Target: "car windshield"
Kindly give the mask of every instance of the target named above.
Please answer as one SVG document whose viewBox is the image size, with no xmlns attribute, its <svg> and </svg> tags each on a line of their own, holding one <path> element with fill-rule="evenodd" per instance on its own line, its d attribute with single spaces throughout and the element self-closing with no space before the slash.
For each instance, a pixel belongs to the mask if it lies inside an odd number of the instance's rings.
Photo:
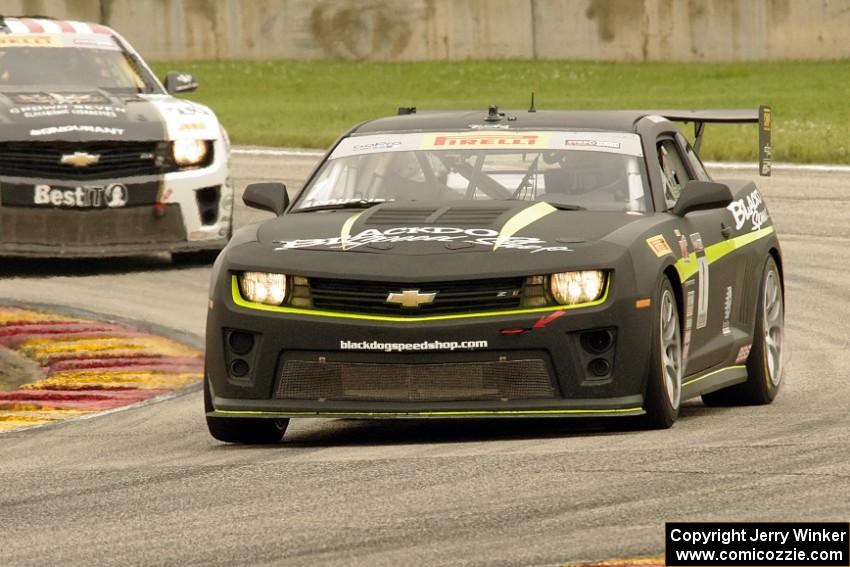
<svg viewBox="0 0 850 567">
<path fill-rule="evenodd" d="M 639 138 L 636 134 L 607 132 L 514 132 L 432 133 L 357 136 L 343 139 L 303 192 L 294 210 L 354 208 L 382 202 L 511 200 L 544 201 L 567 208 L 580 208 L 599 211 L 646 211 L 646 197 L 642 152 Z"/>
<path fill-rule="evenodd" d="M 98 47 L 67 47 L 62 44 L 47 46 L 34 46 L 10 45 L 6 42 L 0 46 L 0 89 L 6 90 L 10 87 L 17 90 L 23 87 L 46 86 L 55 87 L 83 85 L 100 88 L 113 92 L 154 92 L 154 83 L 144 69 L 140 68 L 112 37 L 100 37 Z"/>
</svg>

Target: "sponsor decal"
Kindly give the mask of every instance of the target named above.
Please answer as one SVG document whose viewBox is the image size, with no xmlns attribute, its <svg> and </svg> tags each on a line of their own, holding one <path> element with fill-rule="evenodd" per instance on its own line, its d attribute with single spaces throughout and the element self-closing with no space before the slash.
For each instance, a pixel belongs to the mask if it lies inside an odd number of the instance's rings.
<svg viewBox="0 0 850 567">
<path fill-rule="evenodd" d="M 506 130 L 510 129 L 510 125 L 506 124 L 468 124 L 468 127 L 473 130 Z"/>
<path fill-rule="evenodd" d="M 765 176 L 770 176 L 772 164 L 771 125 L 771 108 L 763 105 L 759 109 L 759 119 L 760 123 L 759 140 L 760 151 L 759 154 L 759 161 L 760 175 Z"/>
<path fill-rule="evenodd" d="M 103 49 L 117 51 L 121 50 L 119 46 L 113 42 L 108 40 L 100 40 L 96 38 L 74 38 L 71 43 L 76 46 L 88 48 Z"/>
<path fill-rule="evenodd" d="M 56 35 L 26 34 L 20 35 L 0 35 L 0 47 L 62 47 L 62 42 L 60 37 Z"/>
<path fill-rule="evenodd" d="M 661 257 L 668 254 L 672 255 L 672 251 L 663 235 L 659 234 L 645 240 L 647 244 L 657 257 Z"/>
<path fill-rule="evenodd" d="M 744 345 L 740 348 L 736 357 L 735 363 L 740 364 L 744 363 L 748 358 L 752 347 L 752 343 L 747 343 L 749 344 Z"/>
<path fill-rule="evenodd" d="M 193 241 L 197 240 L 201 240 L 209 237 L 209 235 L 206 231 L 201 230 L 197 231 L 193 231 L 188 234 L 188 240 Z"/>
<path fill-rule="evenodd" d="M 377 142 L 366 144 L 362 144 L 354 145 L 352 149 L 354 152 L 383 150 L 388 151 L 400 147 L 403 143 L 400 141 L 390 141 L 386 142 Z"/>
<path fill-rule="evenodd" d="M 340 340 L 340 350 L 350 350 L 392 352 L 436 351 L 475 350 L 488 348 L 488 340 L 464 341 L 424 341 L 411 343 L 371 341 L 358 341 Z"/>
<path fill-rule="evenodd" d="M 35 185 L 33 189 L 33 204 L 43 206 L 82 208 L 117 208 L 124 207 L 128 200 L 128 192 L 125 185 L 118 183 L 114 183 L 104 187 L 55 188 L 48 185 Z"/>
<path fill-rule="evenodd" d="M 549 324 L 567 313 L 564 311 L 556 311 L 548 315 L 543 316 L 534 323 L 533 328 L 538 329 L 545 328 Z"/>
<path fill-rule="evenodd" d="M 731 334 L 731 328 L 730 321 L 733 298 L 733 290 L 732 286 L 727 286 L 724 303 L 724 317 L 722 327 L 722 332 L 725 336 Z"/>
<path fill-rule="evenodd" d="M 127 110 L 121 107 L 106 105 L 86 105 L 36 105 L 20 106 L 9 109 L 8 113 L 16 118 L 32 119 L 63 116 L 81 116 L 111 118 L 118 118 L 119 114 L 125 115 Z"/>
<path fill-rule="evenodd" d="M 765 176 L 770 176 L 772 165 L 772 151 L 770 145 L 765 145 L 762 149 L 762 162 L 760 165 L 760 175 Z"/>
<path fill-rule="evenodd" d="M 45 136 L 75 132 L 81 132 L 113 136 L 122 136 L 126 130 L 121 128 L 117 128 L 87 125 L 69 125 L 67 126 L 49 127 L 30 130 L 30 136 L 36 137 L 41 136 Z"/>
<path fill-rule="evenodd" d="M 178 128 L 179 131 L 190 131 L 203 130 L 207 128 L 207 124 L 200 122 L 193 122 L 181 124 Z"/>
<path fill-rule="evenodd" d="M 690 253 L 688 245 L 687 238 L 677 230 L 675 232 L 678 239 L 678 243 L 681 257 L 686 264 L 690 264 Z"/>
<path fill-rule="evenodd" d="M 762 196 L 758 190 L 754 190 L 745 197 L 732 202 L 727 208 L 733 215 L 736 226 L 736 231 L 742 229 L 748 221 L 750 223 L 750 230 L 755 231 L 760 229 L 768 222 L 769 218 L 766 210 L 763 206 Z"/>
<path fill-rule="evenodd" d="M 430 134 L 423 137 L 422 149 L 453 147 L 473 148 L 478 147 L 545 147 L 548 140 L 548 135 L 537 133 L 477 133 L 437 134 Z"/>
<path fill-rule="evenodd" d="M 565 315 L 567 313 L 562 310 L 558 310 L 546 315 L 541 316 L 531 327 L 518 327 L 502 329 L 498 332 L 502 335 L 518 335 L 538 329 L 542 329 L 559 318 Z"/>
<path fill-rule="evenodd" d="M 174 113 L 183 116 L 208 116 L 212 113 L 202 106 L 196 105 L 188 101 L 180 101 L 170 100 L 165 104 L 158 104 L 164 114 Z"/>
<path fill-rule="evenodd" d="M 566 146 L 581 146 L 600 147 L 614 149 L 619 149 L 622 145 L 617 142 L 601 140 L 592 140 L 586 139 L 578 140 L 568 139 L 564 141 Z"/>
<path fill-rule="evenodd" d="M 693 326 L 695 298 L 695 290 L 687 290 L 685 312 L 685 328 L 683 340 L 682 354 L 683 366 L 686 366 L 689 353 L 689 349 L 690 345 Z M 694 282 L 690 281 L 686 283 L 692 287 L 693 283 Z"/>
<path fill-rule="evenodd" d="M 12 100 L 19 104 L 42 105 L 58 105 L 81 104 L 105 104 L 109 103 L 109 99 L 99 93 L 62 93 L 38 92 L 36 93 L 21 93 L 9 95 Z"/>
<path fill-rule="evenodd" d="M 381 230 L 377 229 L 367 229 L 355 235 L 320 238 L 301 239 L 275 242 L 277 251 L 322 247 L 328 247 L 332 249 L 349 250 L 378 243 L 421 242 L 463 242 L 475 246 L 493 247 L 499 241 L 499 247 L 504 249 L 525 250 L 531 253 L 548 252 L 573 252 L 571 248 L 564 246 L 549 246 L 547 241 L 532 237 L 500 237 L 497 231 L 484 228 L 467 228 L 432 226 L 422 227 L 395 227 Z"/>
<path fill-rule="evenodd" d="M 697 232 L 690 235 L 690 240 L 695 252 L 697 264 L 698 274 L 697 282 L 698 288 L 697 316 L 696 329 L 703 329 L 707 324 L 708 305 L 709 295 L 709 266 L 707 257 L 705 253 L 700 233 Z"/>
<path fill-rule="evenodd" d="M 577 132 L 563 131 L 520 131 L 497 125 L 470 125 L 470 130 L 462 132 L 437 132 L 394 134 L 381 134 L 353 136 L 342 139 L 332 152 L 330 159 L 373 153 L 426 150 L 441 151 L 476 150 L 484 149 L 499 150 L 522 150 L 536 148 L 557 151 L 589 151 L 614 153 L 641 157 L 643 153 L 640 139 L 636 134 L 622 133 Z"/>
</svg>

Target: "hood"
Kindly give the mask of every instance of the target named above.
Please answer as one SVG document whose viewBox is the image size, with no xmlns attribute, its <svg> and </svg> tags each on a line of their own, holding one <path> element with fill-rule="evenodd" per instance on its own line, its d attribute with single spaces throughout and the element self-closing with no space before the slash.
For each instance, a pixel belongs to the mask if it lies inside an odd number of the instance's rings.
<svg viewBox="0 0 850 567">
<path fill-rule="evenodd" d="M 61 87 L 57 88 L 2 90 L 0 94 L 0 141 L 61 141 L 78 142 L 101 141 L 159 141 L 180 137 L 181 133 L 209 138 L 210 132 L 215 132 L 213 115 L 204 107 L 163 95 L 114 94 L 102 89 Z"/>
<path fill-rule="evenodd" d="M 642 217 L 616 212 L 564 211 L 544 203 L 483 201 L 476 203 L 464 202 L 456 204 L 438 203 L 385 203 L 363 211 L 347 210 L 285 214 L 260 226 L 255 241 L 233 247 L 231 260 L 245 267 L 275 266 L 309 275 L 388 275 L 391 271 L 398 278 L 430 276 L 448 277 L 473 273 L 481 277 L 509 272 L 533 273 L 564 269 L 569 266 L 590 266 L 613 261 L 623 253 L 624 246 L 604 241 L 606 236 Z"/>
</svg>

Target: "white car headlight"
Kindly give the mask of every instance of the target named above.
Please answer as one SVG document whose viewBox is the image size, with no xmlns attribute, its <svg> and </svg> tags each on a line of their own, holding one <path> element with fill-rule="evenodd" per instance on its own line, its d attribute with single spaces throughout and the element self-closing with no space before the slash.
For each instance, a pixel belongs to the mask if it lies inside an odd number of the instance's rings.
<svg viewBox="0 0 850 567">
<path fill-rule="evenodd" d="M 259 272 L 243 272 L 238 277 L 239 284 L 242 295 L 249 301 L 256 303 L 271 305 L 279 305 L 283 304 L 286 298 L 287 288 L 287 279 L 284 274 Z"/>
<path fill-rule="evenodd" d="M 594 301 L 600 298 L 605 288 L 605 272 L 596 270 L 555 273 L 550 276 L 550 291 L 557 302 L 566 305 L 572 305 Z"/>
<path fill-rule="evenodd" d="M 206 140 L 188 139 L 181 139 L 173 141 L 173 157 L 178 166 L 191 166 L 201 164 L 207 156 L 209 151 L 209 144 Z"/>
</svg>

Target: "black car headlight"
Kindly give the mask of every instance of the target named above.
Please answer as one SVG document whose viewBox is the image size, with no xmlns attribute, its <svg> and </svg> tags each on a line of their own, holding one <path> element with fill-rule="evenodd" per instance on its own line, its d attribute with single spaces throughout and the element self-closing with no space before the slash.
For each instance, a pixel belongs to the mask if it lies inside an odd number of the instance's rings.
<svg viewBox="0 0 850 567">
<path fill-rule="evenodd" d="M 280 273 L 254 272 L 243 272 L 238 275 L 238 281 L 240 290 L 243 297 L 250 302 L 269 305 L 281 305 L 286 301 L 288 291 L 287 276 Z"/>
<path fill-rule="evenodd" d="M 581 271 L 564 272 L 551 274 L 549 278 L 549 290 L 552 296 L 560 305 L 573 305 L 591 302 L 599 299 L 605 292 L 606 272 L 598 270 L 585 270 Z"/>
</svg>

